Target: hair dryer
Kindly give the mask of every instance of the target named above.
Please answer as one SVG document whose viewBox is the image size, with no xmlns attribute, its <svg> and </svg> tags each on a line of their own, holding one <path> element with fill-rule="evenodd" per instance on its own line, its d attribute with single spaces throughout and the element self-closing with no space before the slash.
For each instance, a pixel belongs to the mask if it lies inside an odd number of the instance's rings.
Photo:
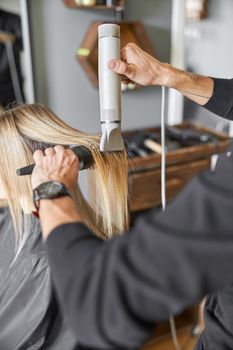
<svg viewBox="0 0 233 350">
<path fill-rule="evenodd" d="M 102 133 L 100 144 L 100 151 L 104 152 L 119 151 L 124 150 L 124 143 L 121 134 L 121 79 L 119 75 L 108 68 L 108 62 L 112 59 L 120 59 L 120 27 L 115 24 L 103 24 L 98 27 L 98 63 L 99 85 L 100 109 L 100 113 Z"/>
</svg>

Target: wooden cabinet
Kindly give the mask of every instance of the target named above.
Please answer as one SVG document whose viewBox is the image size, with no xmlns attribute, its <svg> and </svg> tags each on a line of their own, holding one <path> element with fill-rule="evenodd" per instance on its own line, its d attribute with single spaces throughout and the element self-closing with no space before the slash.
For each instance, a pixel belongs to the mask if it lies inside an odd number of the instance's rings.
<svg viewBox="0 0 233 350">
<path fill-rule="evenodd" d="M 172 199 L 192 177 L 202 171 L 210 168 L 211 156 L 215 154 L 219 154 L 227 150 L 230 143 L 229 138 L 226 134 L 217 132 L 216 131 L 197 124 L 187 123 L 183 123 L 176 126 L 180 129 L 190 128 L 196 131 L 214 136 L 215 142 L 194 145 L 187 147 L 182 147 L 172 151 L 168 151 L 166 157 L 166 184 L 167 200 Z M 161 155 L 155 153 L 146 157 L 137 157 L 129 160 L 129 207 L 131 212 L 143 210 L 161 205 L 161 184 L 160 182 L 161 172 L 160 168 L 161 164 Z M 137 131 L 125 132 L 125 137 L 128 137 Z M 158 132 L 159 128 L 149 128 L 148 131 L 153 132 Z"/>
<path fill-rule="evenodd" d="M 131 173 L 129 177 L 130 211 L 133 212 L 142 210 L 161 205 L 161 183 L 160 181 L 161 173 L 160 169 L 137 173 Z M 176 165 L 172 165 L 167 168 L 166 175 L 166 186 L 167 200 L 174 198 L 175 196 L 192 177 L 198 173 L 210 167 L 210 159 L 208 158 L 187 163 Z"/>
</svg>

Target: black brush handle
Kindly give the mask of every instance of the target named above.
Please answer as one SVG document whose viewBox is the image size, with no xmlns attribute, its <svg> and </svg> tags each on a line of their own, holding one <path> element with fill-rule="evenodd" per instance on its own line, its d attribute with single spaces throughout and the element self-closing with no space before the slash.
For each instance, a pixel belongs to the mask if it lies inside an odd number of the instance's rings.
<svg viewBox="0 0 233 350">
<path fill-rule="evenodd" d="M 83 146 L 76 146 L 71 148 L 78 158 L 79 160 L 79 170 L 82 170 L 87 169 L 93 166 L 94 162 L 94 160 L 91 152 L 87 147 Z M 17 175 L 19 176 L 23 176 L 32 174 L 32 172 L 35 166 L 35 164 L 32 164 L 30 165 L 16 170 Z"/>
<path fill-rule="evenodd" d="M 16 170 L 17 175 L 20 176 L 28 175 L 32 174 L 32 172 L 35 166 L 35 164 L 32 164 L 30 165 Z"/>
</svg>

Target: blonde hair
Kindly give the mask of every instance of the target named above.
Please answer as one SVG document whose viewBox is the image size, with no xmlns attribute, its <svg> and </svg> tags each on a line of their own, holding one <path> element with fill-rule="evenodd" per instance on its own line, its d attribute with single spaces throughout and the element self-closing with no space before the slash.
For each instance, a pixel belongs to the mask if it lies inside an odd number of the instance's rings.
<svg viewBox="0 0 233 350">
<path fill-rule="evenodd" d="M 31 176 L 20 177 L 16 175 L 16 169 L 31 164 L 33 161 L 32 154 L 37 149 L 42 149 L 46 148 L 46 144 L 74 145 L 73 144 L 86 146 L 92 153 L 95 163 L 94 170 L 87 170 L 91 175 L 89 178 L 90 183 L 89 187 L 92 191 L 92 201 L 91 205 L 87 202 L 81 192 L 78 183 L 73 193 L 76 205 L 85 223 L 96 235 L 107 238 L 126 230 L 128 226 L 128 212 L 127 163 L 126 151 L 118 152 L 100 153 L 99 146 L 100 137 L 96 135 L 92 135 L 80 131 L 68 125 L 56 116 L 52 111 L 40 104 L 22 104 L 6 111 L 0 113 L 0 154 L 1 178 L 6 193 L 8 204 L 10 208 L 15 228 L 17 234 L 18 242 L 22 239 L 24 230 L 23 225 L 23 217 L 22 213 L 29 213 L 33 211 L 34 207 L 32 197 Z"/>
</svg>

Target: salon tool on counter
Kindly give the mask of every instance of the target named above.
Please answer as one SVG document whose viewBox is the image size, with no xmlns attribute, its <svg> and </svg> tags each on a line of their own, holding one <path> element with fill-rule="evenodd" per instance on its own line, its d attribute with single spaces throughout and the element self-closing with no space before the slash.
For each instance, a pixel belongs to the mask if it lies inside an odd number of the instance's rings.
<svg viewBox="0 0 233 350">
<path fill-rule="evenodd" d="M 128 149 L 128 153 L 130 158 L 141 157 L 145 157 L 154 153 L 160 154 L 161 156 L 162 152 L 161 140 L 161 136 L 160 132 L 151 132 L 147 130 L 142 130 L 144 131 L 138 131 L 131 135 L 127 137 L 126 138 Z M 167 136 L 166 138 L 166 151 L 170 151 L 175 150 L 181 148 L 181 146 L 179 142 L 172 140 L 170 140 Z"/>
<path fill-rule="evenodd" d="M 98 64 L 99 86 L 100 110 L 100 114 L 102 133 L 100 144 L 100 152 L 122 151 L 124 148 L 124 143 L 121 134 L 121 79 L 119 75 L 108 68 L 108 62 L 112 59 L 120 59 L 120 27 L 115 24 L 103 24 L 98 27 Z"/>
<path fill-rule="evenodd" d="M 94 160 L 91 152 L 87 147 L 83 146 L 73 146 L 75 147 L 71 147 L 71 148 L 78 158 L 79 160 L 79 170 L 82 170 L 87 169 L 93 166 L 94 162 Z M 34 168 L 35 164 L 31 164 L 31 165 L 18 169 L 17 168 L 16 174 L 20 176 L 29 175 L 31 174 Z"/>
<path fill-rule="evenodd" d="M 161 138 L 161 134 L 156 132 L 145 132 L 144 135 L 144 145 L 155 153 L 162 154 Z M 177 142 L 173 140 L 170 140 L 165 134 L 165 141 L 166 145 L 165 150 L 168 151 L 172 151 L 181 148 L 180 144 Z"/>
<path fill-rule="evenodd" d="M 130 137 L 126 139 L 127 141 L 127 147 L 128 153 L 131 158 L 138 157 L 146 157 L 152 153 L 151 150 L 146 147 L 144 143 L 145 137 L 144 133 L 142 132 L 137 132 Z"/>
<path fill-rule="evenodd" d="M 165 150 L 168 151 L 174 151 L 184 147 L 197 145 L 200 144 L 212 143 L 217 142 L 217 138 L 210 134 L 206 132 L 196 131 L 190 127 L 184 128 L 180 128 L 172 126 L 166 126 L 166 135 L 165 140 L 166 145 Z M 161 137 L 161 133 L 147 130 L 142 131 L 137 131 L 129 136 L 126 136 L 127 143 L 129 156 L 132 158 L 139 157 L 145 157 L 153 153 L 162 154 Z"/>
<path fill-rule="evenodd" d="M 156 153 L 160 154 L 162 153 L 161 138 L 161 134 L 160 134 L 153 132 L 149 132 L 151 133 L 146 132 L 145 134 L 144 132 L 144 143 L 145 147 L 146 147 L 152 151 Z M 166 152 L 169 148 L 168 145 L 168 141 L 166 138 Z"/>
<path fill-rule="evenodd" d="M 139 145 L 134 141 L 129 141 L 128 143 L 127 141 L 128 149 L 128 154 L 130 158 L 138 157 L 147 157 L 149 154 L 149 152 Z"/>
<path fill-rule="evenodd" d="M 176 127 L 172 126 L 167 126 L 166 128 L 166 132 L 167 136 L 179 142 L 184 146 L 192 146 L 196 144 L 200 144 L 212 142 L 217 142 L 217 139 L 212 135 L 205 133 L 198 132 L 192 129 L 180 129 Z"/>
<path fill-rule="evenodd" d="M 156 142 L 151 139 L 147 138 L 149 139 L 145 139 L 144 143 L 146 147 L 153 151 L 154 152 L 160 154 L 162 153 L 162 148 L 160 144 Z"/>
</svg>

